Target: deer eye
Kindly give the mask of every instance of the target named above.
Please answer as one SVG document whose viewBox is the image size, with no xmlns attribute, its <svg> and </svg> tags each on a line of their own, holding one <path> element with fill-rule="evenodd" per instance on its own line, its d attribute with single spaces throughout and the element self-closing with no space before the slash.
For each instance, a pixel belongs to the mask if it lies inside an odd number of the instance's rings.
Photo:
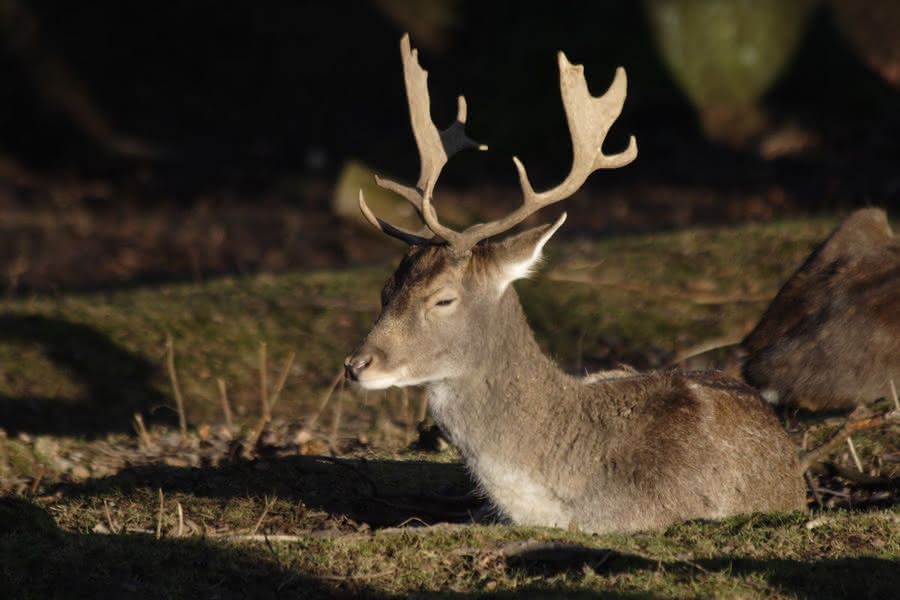
<svg viewBox="0 0 900 600">
<path fill-rule="evenodd" d="M 448 306 L 452 304 L 456 301 L 456 298 L 444 298 L 446 299 L 441 299 L 436 302 L 434 306 Z"/>
</svg>

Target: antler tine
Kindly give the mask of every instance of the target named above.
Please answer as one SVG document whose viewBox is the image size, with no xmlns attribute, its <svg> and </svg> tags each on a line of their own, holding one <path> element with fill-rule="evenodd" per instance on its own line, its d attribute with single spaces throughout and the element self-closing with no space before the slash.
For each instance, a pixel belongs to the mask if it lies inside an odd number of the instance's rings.
<svg viewBox="0 0 900 600">
<path fill-rule="evenodd" d="M 467 250 L 480 241 L 510 229 L 541 208 L 560 201 L 574 194 L 594 171 L 603 168 L 616 168 L 627 165 L 637 157 L 637 146 L 635 136 L 630 137 L 628 146 L 622 153 L 605 155 L 602 149 L 607 133 L 620 114 L 625 100 L 627 83 L 625 71 L 621 66 L 617 68 L 614 80 L 607 91 L 599 97 L 592 96 L 588 89 L 582 65 L 571 65 L 563 52 L 559 52 L 560 88 L 573 148 L 573 163 L 569 174 L 561 184 L 544 192 L 535 192 L 529 181 L 525 167 L 517 157 L 513 157 L 523 192 L 523 202 L 520 207 L 503 218 L 486 223 L 473 225 L 458 235 L 453 242 L 458 251 Z"/>
<path fill-rule="evenodd" d="M 392 225 L 374 215 L 365 202 L 363 190 L 360 188 L 358 201 L 360 210 L 366 220 L 376 229 L 390 236 L 401 240 L 411 245 L 417 245 L 428 244 L 432 242 L 433 236 L 427 235 L 428 231 L 424 229 L 417 233 L 412 232 Z"/>
<path fill-rule="evenodd" d="M 376 177 L 376 183 L 382 187 L 398 193 L 411 203 L 435 235 L 447 241 L 460 234 L 441 225 L 430 202 L 435 184 L 447 160 L 458 151 L 468 148 L 486 150 L 487 146 L 478 143 L 469 138 L 465 131 L 467 107 L 464 96 L 458 96 L 458 108 L 456 120 L 446 129 L 439 132 L 433 122 L 430 111 L 430 98 L 427 86 L 428 73 L 418 63 L 417 49 L 411 48 L 408 33 L 401 40 L 401 51 L 405 83 L 412 127 L 420 158 L 420 174 L 415 188 L 386 178 Z"/>
</svg>

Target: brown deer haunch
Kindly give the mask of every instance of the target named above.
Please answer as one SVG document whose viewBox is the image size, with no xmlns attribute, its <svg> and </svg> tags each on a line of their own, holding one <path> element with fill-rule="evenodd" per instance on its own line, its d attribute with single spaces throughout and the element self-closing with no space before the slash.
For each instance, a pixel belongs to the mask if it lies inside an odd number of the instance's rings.
<svg viewBox="0 0 900 600">
<path fill-rule="evenodd" d="M 900 387 L 900 238 L 894 237 L 884 212 L 873 207 L 852 212 L 807 259 L 783 286 L 754 329 L 741 344 L 748 354 L 743 369 L 745 380 L 764 391 L 763 395 L 770 401 L 813 410 L 844 410 L 889 394 L 891 379 Z"/>
<path fill-rule="evenodd" d="M 581 66 L 572 66 L 561 52 L 559 58 L 561 92 L 573 145 L 573 166 L 561 185 L 541 193 L 533 191 L 521 161 L 515 160 L 524 194 L 522 206 L 505 217 L 457 232 L 441 224 L 432 204 L 432 193 L 441 168 L 456 150 L 478 146 L 464 134 L 465 102 L 461 99 L 457 122 L 440 134 L 431 120 L 425 73 L 405 36 L 401 47 L 412 125 L 421 158 L 420 178 L 415 187 L 379 180 L 379 184 L 400 193 L 415 207 L 427 227 L 418 233 L 390 226 L 373 215 L 360 194 L 360 208 L 374 227 L 411 244 L 402 261 L 382 291 L 382 312 L 362 344 L 345 361 L 347 377 L 365 389 L 425 384 L 433 417 L 460 450 L 473 476 L 493 503 L 515 523 L 579 528 L 591 532 L 627 531 L 663 527 L 682 519 L 719 518 L 741 512 L 796 509 L 804 506 L 804 493 L 796 451 L 768 407 L 751 388 L 717 373 L 667 372 L 633 373 L 625 369 L 578 378 L 565 373 L 539 350 L 511 282 L 526 276 L 539 260 L 542 248 L 566 218 L 497 240 L 487 240 L 521 223 L 529 215 L 574 193 L 595 169 L 623 167 L 636 157 L 637 147 L 633 136 L 624 152 L 608 156 L 601 150 L 606 134 L 622 109 L 626 91 L 625 71 L 619 68 L 608 92 L 597 98 L 589 94 Z"/>
</svg>

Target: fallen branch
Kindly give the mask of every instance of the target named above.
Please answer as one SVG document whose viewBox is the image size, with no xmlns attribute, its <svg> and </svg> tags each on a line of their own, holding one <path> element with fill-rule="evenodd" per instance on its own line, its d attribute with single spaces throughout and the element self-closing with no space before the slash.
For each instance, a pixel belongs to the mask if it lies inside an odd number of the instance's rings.
<svg viewBox="0 0 900 600">
<path fill-rule="evenodd" d="M 887 424 L 900 421 L 900 411 L 894 410 L 884 414 L 869 418 L 846 422 L 828 441 L 809 451 L 801 453 L 800 460 L 803 471 L 807 470 L 815 463 L 822 462 L 824 458 L 845 442 L 854 433 L 871 429 Z"/>
<path fill-rule="evenodd" d="M 260 516 L 254 525 L 249 535 L 254 536 L 258 530 L 271 508 L 272 508 L 277 500 L 275 495 L 270 501 L 268 497 L 264 497 L 264 508 Z"/>
</svg>

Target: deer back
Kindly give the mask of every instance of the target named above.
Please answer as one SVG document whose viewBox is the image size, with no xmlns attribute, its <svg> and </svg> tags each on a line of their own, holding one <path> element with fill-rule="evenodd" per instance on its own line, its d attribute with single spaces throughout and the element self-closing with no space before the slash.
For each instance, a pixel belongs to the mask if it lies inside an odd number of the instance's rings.
<svg viewBox="0 0 900 600">
<path fill-rule="evenodd" d="M 845 410 L 889 393 L 891 378 L 900 383 L 900 241 L 893 235 L 884 211 L 874 208 L 860 209 L 848 216 L 785 283 L 756 326 L 742 343 L 747 355 L 743 369 L 745 380 L 762 390 L 767 400 L 813 410 Z"/>
</svg>

